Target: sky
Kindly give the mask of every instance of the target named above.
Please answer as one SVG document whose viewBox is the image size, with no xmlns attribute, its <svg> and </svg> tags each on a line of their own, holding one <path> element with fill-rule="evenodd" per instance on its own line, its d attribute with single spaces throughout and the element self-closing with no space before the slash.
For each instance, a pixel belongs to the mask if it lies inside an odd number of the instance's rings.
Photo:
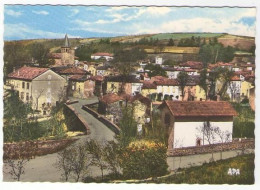
<svg viewBox="0 0 260 190">
<path fill-rule="evenodd" d="M 227 7 L 221 8 L 199 7 L 150 7 L 96 6 L 78 6 L 32 5 L 4 5 L 4 40 L 12 40 L 52 38 L 63 38 L 66 32 L 70 38 L 77 37 L 81 38 L 98 37 L 109 37 L 127 35 L 161 33 L 188 32 L 203 32 L 226 33 L 247 36 L 255 36 L 256 20 L 256 8 L 233 8 Z"/>
</svg>

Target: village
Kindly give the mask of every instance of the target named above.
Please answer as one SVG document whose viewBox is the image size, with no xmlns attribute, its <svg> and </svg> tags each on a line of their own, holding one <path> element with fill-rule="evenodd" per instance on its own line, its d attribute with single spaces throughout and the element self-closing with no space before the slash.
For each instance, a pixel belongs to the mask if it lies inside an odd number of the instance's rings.
<svg viewBox="0 0 260 190">
<path fill-rule="evenodd" d="M 156 45 L 160 49 L 146 48 L 141 48 L 135 45 L 114 53 L 104 51 L 94 53 L 87 59 L 76 56 L 85 48 L 83 43 L 77 46 L 71 44 L 71 40 L 66 33 L 61 46 L 57 52 L 48 54 L 49 66 L 40 64 L 39 60 L 33 59 L 13 68 L 6 74 L 4 88 L 4 98 L 6 113 L 4 128 L 4 155 L 11 164 L 14 158 L 24 159 L 24 156 L 13 154 L 15 141 L 24 143 L 22 147 L 29 141 L 37 141 L 39 150 L 26 150 L 28 154 L 32 153 L 35 158 L 30 160 L 27 164 L 47 153 L 41 153 L 41 141 L 51 141 L 55 143 L 47 145 L 47 151 L 57 154 L 59 159 L 64 159 L 66 147 L 72 146 L 75 152 L 83 144 L 76 144 L 86 137 L 89 141 L 84 146 L 89 154 L 93 156 L 92 164 L 94 173 L 98 173 L 100 166 L 102 173 L 102 181 L 104 172 L 110 168 L 113 174 L 117 174 L 113 180 L 130 179 L 145 179 L 151 177 L 159 177 L 183 168 L 187 168 L 243 155 L 254 153 L 254 125 L 255 95 L 255 57 L 253 52 L 232 50 L 233 57 L 227 61 L 221 61 L 224 52 L 217 49 L 212 56 L 208 56 L 207 45 L 216 47 L 219 43 L 215 37 L 205 39 L 200 48 L 176 47 L 172 53 L 171 47 L 174 42 L 170 39 L 164 47 Z M 95 150 L 104 150 L 99 143 L 107 141 L 110 149 L 107 154 L 110 159 L 103 159 L 103 155 L 94 159 Z M 124 162 L 114 151 L 115 143 L 126 149 Z M 45 134 L 38 134 L 40 130 L 32 126 L 43 122 L 49 132 Z M 150 157 L 133 158 L 134 154 L 126 154 L 130 151 L 143 151 Z M 65 172 L 64 165 L 58 168 L 65 173 L 65 180 L 70 182 L 69 175 L 73 170 Z M 12 174 L 5 178 L 11 180 L 12 176 L 19 181 L 23 176 L 21 170 L 19 175 Z M 76 181 L 83 179 L 83 168 L 81 168 Z M 26 170 L 27 180 L 41 180 L 41 177 L 30 178 Z M 143 161 L 149 159 L 157 159 L 159 164 Z M 145 147 L 154 152 L 154 156 L 144 151 Z M 194 41 L 201 40 L 192 36 L 189 40 Z M 105 39 L 101 39 L 99 43 L 109 43 Z M 131 163 L 136 159 L 141 159 L 140 163 Z M 30 110 L 21 115 L 23 109 Z M 158 149 L 165 153 L 155 153 Z M 150 171 L 154 166 L 158 171 Z M 30 130 L 20 129 L 29 126 Z M 54 146 L 58 146 L 56 150 L 51 150 Z M 10 128 L 17 125 L 18 129 Z M 37 130 L 37 136 L 32 134 Z M 117 163 L 111 163 L 112 158 Z M 204 154 L 203 158 L 196 157 Z M 102 165 L 98 161 L 107 163 Z M 68 140 L 65 144 L 59 143 Z M 136 172 L 135 167 L 141 170 Z M 144 168 L 150 168 L 149 172 Z M 21 135 L 16 136 L 14 132 Z"/>
</svg>

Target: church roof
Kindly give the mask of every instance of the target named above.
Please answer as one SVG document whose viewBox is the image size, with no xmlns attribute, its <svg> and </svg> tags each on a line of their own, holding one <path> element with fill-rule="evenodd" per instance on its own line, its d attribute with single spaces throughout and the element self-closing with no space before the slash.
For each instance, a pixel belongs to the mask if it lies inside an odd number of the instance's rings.
<svg viewBox="0 0 260 190">
<path fill-rule="evenodd" d="M 68 38 L 67 33 L 65 36 L 65 42 L 64 47 L 70 47 L 69 39 Z"/>
</svg>

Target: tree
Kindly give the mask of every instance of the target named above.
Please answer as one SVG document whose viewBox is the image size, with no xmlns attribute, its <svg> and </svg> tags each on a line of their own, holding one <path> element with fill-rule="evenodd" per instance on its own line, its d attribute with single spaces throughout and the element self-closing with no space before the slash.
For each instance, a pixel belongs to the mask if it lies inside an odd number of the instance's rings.
<svg viewBox="0 0 260 190">
<path fill-rule="evenodd" d="M 146 70 L 150 70 L 149 71 L 148 73 L 149 77 L 158 76 L 167 76 L 166 72 L 161 66 L 157 65 L 147 64 L 149 65 L 146 65 L 144 69 Z"/>
<path fill-rule="evenodd" d="M 23 66 L 24 63 L 29 61 L 30 60 L 30 56 L 29 52 L 23 44 L 18 42 L 13 41 L 11 42 L 5 42 L 4 49 L 4 76 L 6 77 L 8 73 L 12 72 L 15 67 L 19 67 Z"/>
<path fill-rule="evenodd" d="M 168 131 L 162 124 L 161 126 L 161 121 L 159 112 L 153 111 L 151 111 L 151 121 L 147 124 L 145 126 L 145 136 L 144 134 L 145 139 L 153 140 L 158 141 L 168 146 Z"/>
<path fill-rule="evenodd" d="M 30 54 L 33 59 L 36 60 L 40 67 L 45 67 L 53 64 L 54 62 L 53 60 L 49 58 L 50 49 L 45 46 L 41 43 L 32 43 L 34 44 L 30 44 L 29 47 Z"/>
<path fill-rule="evenodd" d="M 55 165 L 62 173 L 62 178 L 66 181 L 68 181 L 72 174 L 76 182 L 78 182 L 82 175 L 88 168 L 89 165 L 87 161 L 88 161 L 86 148 L 84 144 L 77 144 L 79 145 L 74 145 L 70 147 L 65 149 L 62 151 L 58 153 L 58 159 Z"/>
<path fill-rule="evenodd" d="M 211 147 L 214 143 L 216 139 L 216 136 L 215 129 L 211 124 L 209 121 L 207 121 L 203 123 L 203 127 L 202 125 L 201 127 L 197 129 L 202 136 L 203 140 L 203 144 L 204 146 L 204 141 L 208 142 L 208 143 Z M 214 161 L 213 153 L 213 149 L 211 148 L 212 152 L 211 150 L 212 156 L 211 161 Z"/>
<path fill-rule="evenodd" d="M 28 125 L 38 125 L 37 120 L 31 120 L 27 117 L 32 113 L 32 109 L 30 104 L 28 103 L 26 104 L 22 102 L 19 98 L 18 94 L 16 91 L 10 90 L 11 91 L 7 91 L 7 95 L 4 99 L 4 132 L 5 130 L 4 137 L 5 141 L 10 141 L 8 142 L 23 140 L 27 139 L 30 135 L 30 131 L 26 130 L 28 129 L 23 127 L 28 127 Z"/>
<path fill-rule="evenodd" d="M 208 78 L 210 86 L 209 87 L 208 97 L 212 100 L 215 100 L 216 98 L 216 83 L 218 79 L 219 79 L 221 75 L 222 69 L 221 67 L 218 67 L 216 68 L 210 72 Z"/>
<path fill-rule="evenodd" d="M 205 67 L 200 74 L 199 86 L 204 90 L 206 98 L 207 101 L 208 98 L 208 87 L 207 74 L 207 70 Z"/>
<path fill-rule="evenodd" d="M 163 64 L 163 65 L 170 66 L 174 66 L 178 64 L 173 60 L 171 59 L 168 59 L 164 61 Z"/>
<path fill-rule="evenodd" d="M 126 50 L 122 50 L 118 51 L 115 53 L 113 62 L 118 70 L 119 70 L 119 73 L 125 76 L 129 75 L 132 70 L 133 72 L 133 67 L 135 66 L 137 61 L 145 59 L 147 55 L 145 51 L 142 49 L 137 48 L 133 48 L 133 49 Z"/>
<path fill-rule="evenodd" d="M 121 172 L 119 171 L 120 167 L 121 151 L 122 151 L 119 145 L 114 141 L 107 141 L 105 145 L 103 151 L 104 156 L 104 160 L 106 161 L 108 169 L 110 169 L 113 174 L 117 175 Z"/>
<path fill-rule="evenodd" d="M 223 147 L 224 143 L 226 143 L 230 141 L 230 137 L 232 137 L 232 134 L 228 131 L 222 131 L 219 127 L 215 127 L 214 130 L 214 134 L 215 132 L 216 136 L 218 136 L 221 142 L 221 160 L 222 158 Z"/>
<path fill-rule="evenodd" d="M 118 138 L 121 147 L 126 147 L 134 137 L 136 137 L 137 129 L 137 123 L 134 118 L 134 111 L 133 107 L 129 106 L 125 106 L 127 107 L 122 108 L 122 117 L 119 122 L 119 125 L 121 130 L 119 135 Z"/>
<path fill-rule="evenodd" d="M 7 169 L 9 169 L 9 171 L 8 173 L 12 176 L 14 180 L 20 181 L 21 177 L 25 172 L 25 166 L 29 161 L 30 159 L 34 158 L 37 152 L 38 144 L 32 141 L 26 141 L 24 142 L 20 142 L 16 144 L 9 144 L 4 146 L 4 158 L 3 156 L 4 161 L 7 165 Z"/>
<path fill-rule="evenodd" d="M 182 100 L 184 99 L 185 93 L 185 87 L 188 81 L 188 74 L 186 72 L 182 71 L 178 74 L 177 79 L 178 80 L 181 90 Z"/>
<path fill-rule="evenodd" d="M 86 142 L 85 145 L 87 151 L 90 156 L 90 163 L 91 165 L 99 167 L 101 171 L 102 179 L 103 181 L 104 177 L 104 170 L 107 166 L 105 160 L 103 152 L 104 147 L 95 140 L 91 139 L 91 140 Z"/>
<path fill-rule="evenodd" d="M 167 169 L 168 167 L 166 159 L 167 157 L 167 153 L 166 155 L 167 150 L 166 146 L 164 144 L 154 141 L 150 141 L 140 140 L 138 141 L 134 141 L 129 144 L 124 150 L 122 157 L 121 167 L 123 171 L 123 174 L 126 178 L 131 179 L 142 179 L 150 177 L 154 177 L 161 176 L 167 174 Z"/>
<path fill-rule="evenodd" d="M 71 151 L 72 150 L 67 148 L 62 151 L 58 153 L 58 159 L 56 163 L 55 162 L 55 166 L 63 173 L 61 175 L 64 180 L 67 181 L 68 181 L 70 176 L 72 172 L 72 168 L 71 159 L 70 157 L 72 156 Z"/>
<path fill-rule="evenodd" d="M 219 68 L 219 74 L 220 72 L 219 76 L 221 80 L 223 85 L 222 86 L 219 92 L 220 97 L 222 98 L 224 95 L 228 87 L 232 87 L 230 86 L 231 84 L 231 79 L 233 75 L 234 77 L 234 71 L 224 68 L 225 69 Z"/>
<path fill-rule="evenodd" d="M 170 38 L 168 44 L 168 46 L 174 46 L 174 42 L 172 38 Z"/>
</svg>

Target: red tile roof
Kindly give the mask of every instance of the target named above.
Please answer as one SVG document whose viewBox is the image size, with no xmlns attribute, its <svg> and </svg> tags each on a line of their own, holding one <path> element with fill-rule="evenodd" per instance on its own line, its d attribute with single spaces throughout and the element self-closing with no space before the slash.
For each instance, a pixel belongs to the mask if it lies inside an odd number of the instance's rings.
<svg viewBox="0 0 260 190">
<path fill-rule="evenodd" d="M 203 63 L 202 62 L 188 61 L 185 63 L 180 64 L 180 66 L 186 67 L 190 67 L 192 69 L 202 69 L 203 67 Z"/>
<path fill-rule="evenodd" d="M 195 116 L 193 117 L 200 116 L 206 116 L 204 117 L 211 116 L 235 116 L 238 114 L 229 102 L 221 101 L 164 101 L 164 103 L 158 108 L 162 108 L 163 106 L 167 106 L 171 112 L 173 116 Z"/>
<path fill-rule="evenodd" d="M 83 75 L 88 73 L 88 72 L 82 69 L 76 68 L 77 67 L 72 67 L 70 68 L 65 68 L 60 70 L 59 73 L 59 74 L 63 74 L 67 75 L 65 74 L 72 75 L 70 74 L 77 75 Z"/>
<path fill-rule="evenodd" d="M 109 93 L 111 94 L 107 94 L 100 98 L 99 100 L 104 103 L 106 104 L 110 104 L 118 101 L 126 99 L 122 96 L 120 96 L 114 93 Z"/>
<path fill-rule="evenodd" d="M 153 83 L 149 81 L 143 81 L 143 85 L 142 89 L 156 89 L 157 88 L 156 84 Z"/>
<path fill-rule="evenodd" d="M 240 81 L 241 80 L 239 76 L 235 75 L 231 77 L 231 81 Z"/>
<path fill-rule="evenodd" d="M 104 79 L 104 77 L 99 75 L 95 75 L 97 76 L 91 76 L 90 79 L 96 81 L 103 81 Z"/>
<path fill-rule="evenodd" d="M 164 80 L 157 81 L 153 82 L 157 85 L 164 86 L 178 86 L 179 84 L 178 80 L 176 79 L 166 79 Z"/>
<path fill-rule="evenodd" d="M 86 81 L 90 78 L 86 75 L 74 75 L 70 77 L 69 80 L 74 81 Z"/>
<path fill-rule="evenodd" d="M 136 95 L 131 98 L 131 102 L 138 101 L 139 101 L 149 107 L 151 106 L 151 100 L 149 98 L 145 97 L 140 94 L 138 94 Z"/>
<path fill-rule="evenodd" d="M 48 68 L 31 67 L 24 66 L 9 74 L 8 73 L 8 78 L 11 78 L 25 80 L 31 80 L 42 74 L 48 70 L 50 69 Z"/>
</svg>

